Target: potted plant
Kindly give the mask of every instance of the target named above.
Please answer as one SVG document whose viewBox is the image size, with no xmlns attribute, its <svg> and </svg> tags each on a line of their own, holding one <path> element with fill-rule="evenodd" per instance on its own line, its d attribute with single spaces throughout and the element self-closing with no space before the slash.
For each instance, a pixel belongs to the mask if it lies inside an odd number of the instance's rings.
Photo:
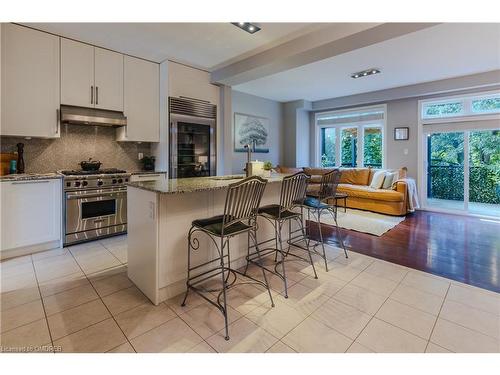
<svg viewBox="0 0 500 375">
<path fill-rule="evenodd" d="M 263 166 L 263 177 L 271 177 L 271 171 L 273 167 L 272 162 L 268 161 L 266 161 Z"/>
<path fill-rule="evenodd" d="M 144 156 L 140 161 L 142 164 L 144 172 L 145 171 L 153 171 L 155 168 L 155 157 L 153 156 Z"/>
</svg>

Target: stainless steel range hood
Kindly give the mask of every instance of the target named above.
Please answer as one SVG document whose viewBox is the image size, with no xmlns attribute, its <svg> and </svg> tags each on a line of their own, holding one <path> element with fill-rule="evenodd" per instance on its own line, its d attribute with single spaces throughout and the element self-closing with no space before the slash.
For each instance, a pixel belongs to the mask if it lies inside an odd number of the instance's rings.
<svg viewBox="0 0 500 375">
<path fill-rule="evenodd" d="M 127 119 L 122 112 L 113 111 L 90 108 L 62 105 L 60 106 L 60 119 L 61 123 L 81 125 L 104 126 L 119 127 L 127 125 Z"/>
</svg>

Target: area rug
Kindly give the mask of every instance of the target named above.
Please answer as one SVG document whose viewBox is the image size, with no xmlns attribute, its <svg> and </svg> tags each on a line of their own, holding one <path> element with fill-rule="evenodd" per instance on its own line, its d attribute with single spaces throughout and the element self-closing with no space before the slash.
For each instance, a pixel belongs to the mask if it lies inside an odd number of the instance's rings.
<svg viewBox="0 0 500 375">
<path fill-rule="evenodd" d="M 346 213 L 343 212 L 343 208 L 339 208 L 338 213 L 338 223 L 339 227 L 360 232 L 368 233 L 373 235 L 380 236 L 396 226 L 400 223 L 405 220 L 405 217 L 393 216 L 352 209 L 347 209 Z M 321 220 L 322 223 L 332 225 L 336 225 L 331 214 L 323 213 Z"/>
</svg>

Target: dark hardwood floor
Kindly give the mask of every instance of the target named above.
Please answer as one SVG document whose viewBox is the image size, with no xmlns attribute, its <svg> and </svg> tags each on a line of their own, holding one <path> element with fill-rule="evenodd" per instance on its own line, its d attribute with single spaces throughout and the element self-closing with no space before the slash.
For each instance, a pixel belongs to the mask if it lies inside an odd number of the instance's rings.
<svg viewBox="0 0 500 375">
<path fill-rule="evenodd" d="M 472 217 L 423 211 L 417 211 L 408 215 L 403 222 L 380 237 L 364 233 L 342 229 L 345 243 L 350 250 L 384 260 L 441 276 L 500 293 L 500 221 L 488 220 Z M 335 240 L 335 232 L 331 226 L 323 225 L 323 231 L 331 240 Z"/>
</svg>

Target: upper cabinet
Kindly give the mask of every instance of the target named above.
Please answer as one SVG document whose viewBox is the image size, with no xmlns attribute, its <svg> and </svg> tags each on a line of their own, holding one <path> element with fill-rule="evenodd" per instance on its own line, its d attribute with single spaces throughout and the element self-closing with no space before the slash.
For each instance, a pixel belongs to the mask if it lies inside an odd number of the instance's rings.
<svg viewBox="0 0 500 375">
<path fill-rule="evenodd" d="M 15 136 L 52 138 L 60 136 L 57 115 L 60 99 L 60 64 L 59 60 L 60 46 L 60 37 L 12 24 L 2 23 L 1 29 L 1 135 Z"/>
<path fill-rule="evenodd" d="M 91 107 L 110 110 L 123 111 L 123 55 L 118 53 L 62 38 L 61 43 L 61 104 L 85 107 Z"/>
<path fill-rule="evenodd" d="M 94 97 L 95 93 L 94 86 L 94 47 L 89 45 L 62 38 L 61 41 L 61 104 L 65 104 L 86 107 L 94 107 Z"/>
<path fill-rule="evenodd" d="M 219 103 L 220 91 L 219 87 L 210 83 L 210 73 L 202 70 L 189 67 L 185 65 L 173 62 L 169 62 L 168 67 L 168 95 L 174 97 L 185 97 L 209 101 L 210 103 L 218 105 Z"/>
<path fill-rule="evenodd" d="M 158 142 L 160 125 L 159 115 L 160 111 L 159 86 L 159 64 L 146 61 L 141 59 L 125 56 L 124 59 L 124 113 L 127 118 L 127 126 L 117 130 L 117 140 L 122 141 Z"/>
<path fill-rule="evenodd" d="M 124 110 L 124 55 L 100 48 L 95 48 L 95 107 L 97 108 L 121 111 Z"/>
</svg>

